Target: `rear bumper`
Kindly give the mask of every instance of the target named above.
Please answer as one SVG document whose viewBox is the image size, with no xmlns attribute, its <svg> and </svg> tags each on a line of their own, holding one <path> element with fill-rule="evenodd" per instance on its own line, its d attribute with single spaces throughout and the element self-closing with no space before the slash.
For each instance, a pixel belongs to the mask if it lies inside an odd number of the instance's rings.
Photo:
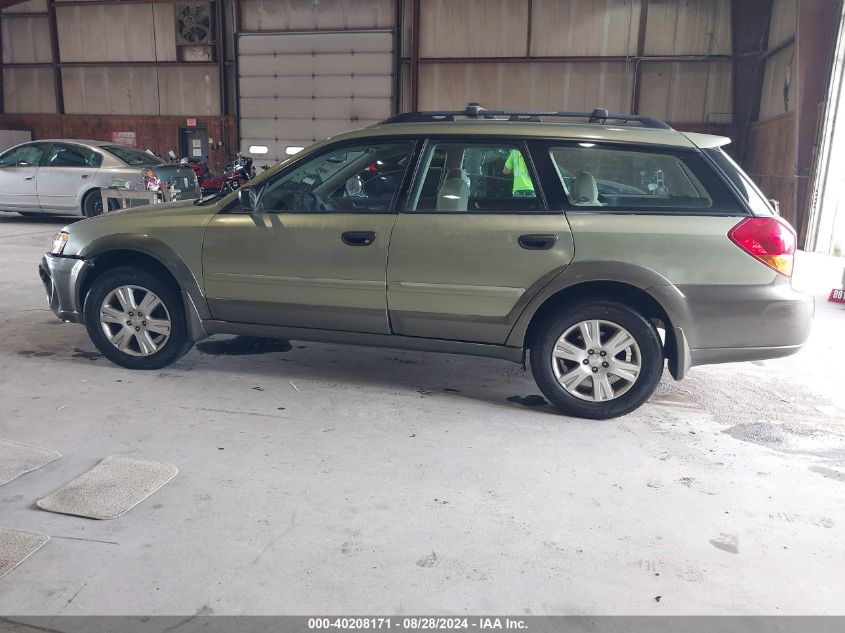
<svg viewBox="0 0 845 633">
<path fill-rule="evenodd" d="M 58 257 L 47 254 L 42 257 L 38 271 L 47 296 L 51 311 L 59 318 L 65 321 L 82 323 L 82 309 L 79 303 L 79 287 L 84 274 L 91 264 L 84 260 L 67 257 Z"/>
<path fill-rule="evenodd" d="M 679 378 L 690 367 L 698 365 L 771 359 L 794 354 L 802 348 L 810 333 L 815 309 L 813 297 L 797 292 L 785 281 L 764 286 L 718 285 L 702 285 L 654 287 L 648 291 L 665 307 L 674 327 L 680 348 L 685 352 L 679 358 Z"/>
</svg>

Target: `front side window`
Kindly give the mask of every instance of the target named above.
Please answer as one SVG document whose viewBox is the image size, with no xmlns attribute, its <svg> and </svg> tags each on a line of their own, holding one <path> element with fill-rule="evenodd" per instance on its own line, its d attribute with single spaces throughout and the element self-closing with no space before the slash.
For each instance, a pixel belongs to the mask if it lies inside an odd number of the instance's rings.
<svg viewBox="0 0 845 633">
<path fill-rule="evenodd" d="M 550 156 L 564 189 L 569 204 L 576 209 L 596 209 L 668 212 L 712 212 L 739 211 L 738 205 L 725 186 L 701 157 L 695 153 L 646 148 L 624 148 L 584 142 L 550 148 Z"/>
<path fill-rule="evenodd" d="M 49 151 L 45 166 L 50 167 L 66 167 L 95 168 L 100 166 L 101 162 L 101 155 L 91 149 L 74 145 L 58 144 L 54 144 Z"/>
<path fill-rule="evenodd" d="M 260 210 L 280 212 L 328 212 L 383 213 L 391 212 L 414 148 L 414 141 L 402 140 L 346 146 L 324 152 L 289 170 L 284 171 L 265 185 L 259 193 L 256 208 Z"/>
<path fill-rule="evenodd" d="M 524 147 L 515 143 L 433 141 L 428 144 L 422 159 L 420 170 L 409 201 L 408 209 L 412 212 L 469 213 L 529 213 L 540 212 L 544 209 Z"/>
<path fill-rule="evenodd" d="M 0 167 L 33 167 L 39 165 L 44 153 L 44 147 L 41 145 L 25 145 L 11 150 L 0 157 Z"/>
</svg>

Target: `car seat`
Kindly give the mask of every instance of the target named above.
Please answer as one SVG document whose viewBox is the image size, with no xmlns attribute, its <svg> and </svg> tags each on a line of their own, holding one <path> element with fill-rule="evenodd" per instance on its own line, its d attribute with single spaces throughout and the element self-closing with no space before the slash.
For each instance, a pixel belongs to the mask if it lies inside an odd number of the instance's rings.
<svg viewBox="0 0 845 633">
<path fill-rule="evenodd" d="M 470 180 L 465 170 L 458 168 L 452 168 L 447 173 L 445 180 L 438 193 L 437 202 L 437 211 L 467 211 L 470 188 Z"/>
<path fill-rule="evenodd" d="M 576 179 L 574 189 L 575 199 L 572 204 L 579 205 L 599 206 L 600 204 L 598 197 L 598 189 L 596 180 L 592 173 L 588 172 L 581 172 Z"/>
</svg>

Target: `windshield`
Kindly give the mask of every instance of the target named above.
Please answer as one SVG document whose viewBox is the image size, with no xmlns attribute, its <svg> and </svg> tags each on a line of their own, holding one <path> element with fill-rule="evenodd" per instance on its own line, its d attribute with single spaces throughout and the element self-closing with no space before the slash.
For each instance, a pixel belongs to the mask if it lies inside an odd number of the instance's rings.
<svg viewBox="0 0 845 633">
<path fill-rule="evenodd" d="M 114 155 L 129 165 L 135 166 L 146 165 L 157 165 L 162 163 L 162 160 L 144 151 L 123 146 L 103 146 L 102 149 L 106 150 Z"/>
</svg>

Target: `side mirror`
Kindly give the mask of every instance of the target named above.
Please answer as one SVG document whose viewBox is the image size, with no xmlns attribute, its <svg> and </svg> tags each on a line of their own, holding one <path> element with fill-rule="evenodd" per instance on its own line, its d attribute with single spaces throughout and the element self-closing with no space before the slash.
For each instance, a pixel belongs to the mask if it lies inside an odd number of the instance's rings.
<svg viewBox="0 0 845 633">
<path fill-rule="evenodd" d="M 238 199 L 242 209 L 251 213 L 255 211 L 255 193 L 251 187 L 242 187 L 238 189 Z"/>
<path fill-rule="evenodd" d="M 778 200 L 774 199 L 769 199 L 768 201 L 774 210 L 776 215 L 780 216 L 781 214 L 780 204 Z"/>
</svg>

